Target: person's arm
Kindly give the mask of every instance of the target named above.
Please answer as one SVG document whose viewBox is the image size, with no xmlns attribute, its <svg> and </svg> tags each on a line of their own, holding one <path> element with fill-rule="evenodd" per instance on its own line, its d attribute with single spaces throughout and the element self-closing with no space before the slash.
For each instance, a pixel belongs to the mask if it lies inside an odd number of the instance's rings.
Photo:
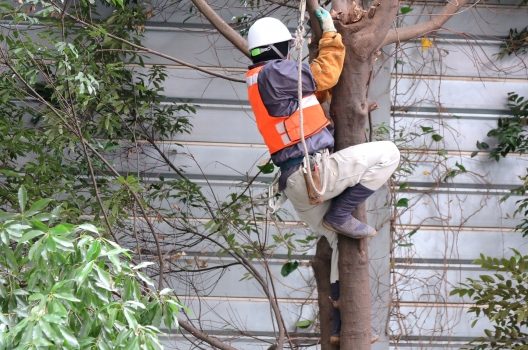
<svg viewBox="0 0 528 350">
<path fill-rule="evenodd" d="M 296 61 L 286 60 L 275 60 L 267 64 L 261 71 L 258 78 L 258 87 L 264 104 L 268 112 L 271 116 L 284 117 L 292 114 L 298 109 L 298 70 Z M 315 83 L 313 79 L 308 65 L 303 64 L 301 77 L 303 96 L 307 96 L 313 94 L 316 89 Z"/>
<path fill-rule="evenodd" d="M 321 39 L 319 41 L 319 52 L 317 58 L 314 59 L 310 65 L 311 71 L 316 84 L 317 94 L 320 101 L 324 101 L 328 95 L 327 91 L 336 85 L 343 68 L 345 53 L 345 48 L 343 44 L 341 35 L 336 30 L 329 12 L 322 8 L 316 10 L 315 14 L 319 21 L 323 32 Z"/>
</svg>

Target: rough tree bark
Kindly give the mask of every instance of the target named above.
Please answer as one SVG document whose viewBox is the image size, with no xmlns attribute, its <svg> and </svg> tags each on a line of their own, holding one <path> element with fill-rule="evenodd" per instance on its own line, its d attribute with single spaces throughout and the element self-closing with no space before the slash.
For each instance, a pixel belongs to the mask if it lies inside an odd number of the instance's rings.
<svg viewBox="0 0 528 350">
<path fill-rule="evenodd" d="M 346 50 L 345 65 L 339 81 L 333 92 L 330 114 L 335 124 L 336 151 L 366 141 L 365 127 L 369 112 L 368 89 L 377 52 L 382 46 L 412 39 L 436 31 L 460 9 L 468 0 L 446 3 L 441 10 L 426 21 L 402 28 L 391 28 L 395 22 L 399 6 L 399 0 L 372 0 L 366 8 L 352 0 L 332 0 L 332 8 L 337 30 L 342 34 Z M 366 240 L 357 240 L 339 237 L 339 251 L 347 254 L 339 254 L 341 296 L 339 304 L 342 316 L 341 349 L 350 350 L 366 350 L 371 348 L 371 301 L 369 281 L 368 247 Z M 329 278 L 330 272 L 330 251 L 327 241 L 323 239 L 318 242 L 316 254 L 312 262 L 318 290 L 318 298 L 320 313 L 321 341 L 322 350 L 335 350 L 339 348 L 330 344 L 329 339 L 331 331 L 330 315 L 331 311 Z M 229 40 L 247 56 L 245 40 L 217 16 L 205 0 L 192 0 L 205 17 Z M 310 58 L 315 57 L 320 30 L 313 13 L 318 4 L 318 0 L 307 0 L 307 6 L 314 35 L 310 44 Z M 363 205 L 354 213 L 361 221 L 366 221 L 366 211 Z"/>
<path fill-rule="evenodd" d="M 334 348 L 330 342 L 331 330 L 331 323 L 332 307 L 330 299 L 330 285 L 329 281 L 330 277 L 330 265 L 332 252 L 327 240 L 323 237 L 318 241 L 316 249 L 317 253 L 312 260 L 312 267 L 314 271 L 318 292 L 319 318 L 320 331 L 321 335 L 321 347 L 324 349 L 332 349 Z"/>
<path fill-rule="evenodd" d="M 376 54 L 396 16 L 398 8 L 398 0 L 386 0 L 373 4 L 369 12 L 365 12 L 353 0 L 338 1 L 334 0 L 333 7 L 339 18 L 337 29 L 342 35 L 346 50 L 345 64 L 340 80 L 334 89 L 330 112 L 335 124 L 336 151 L 366 141 L 365 128 L 369 111 L 369 103 L 367 99 L 368 88 Z M 342 320 L 340 343 L 342 349 L 366 350 L 371 348 L 371 302 L 369 282 L 368 246 L 367 240 L 355 240 L 340 236 L 338 246 L 339 252 L 347 252 L 339 254 L 340 282 L 340 308 Z M 362 206 L 354 213 L 361 221 L 366 221 L 366 208 Z"/>
</svg>

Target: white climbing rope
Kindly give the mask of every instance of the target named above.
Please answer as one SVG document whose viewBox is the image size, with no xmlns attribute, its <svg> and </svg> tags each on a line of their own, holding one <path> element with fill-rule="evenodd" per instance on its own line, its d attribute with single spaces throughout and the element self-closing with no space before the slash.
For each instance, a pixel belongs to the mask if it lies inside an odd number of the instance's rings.
<svg viewBox="0 0 528 350">
<path fill-rule="evenodd" d="M 295 47 L 298 52 L 297 64 L 298 70 L 298 101 L 300 132 L 300 136 L 305 156 L 304 161 L 304 166 L 308 174 L 309 181 L 311 186 L 318 195 L 322 196 L 326 191 L 326 164 L 327 158 L 324 154 L 321 159 L 321 168 L 320 170 L 323 176 L 321 179 L 322 181 L 322 189 L 318 189 L 314 182 L 310 162 L 310 157 L 306 143 L 304 133 L 303 114 L 302 101 L 303 97 L 302 92 L 302 61 L 303 57 L 302 52 L 305 32 L 304 23 L 306 8 L 306 0 L 301 0 L 299 6 L 300 15 L 299 22 L 295 35 Z"/>
</svg>

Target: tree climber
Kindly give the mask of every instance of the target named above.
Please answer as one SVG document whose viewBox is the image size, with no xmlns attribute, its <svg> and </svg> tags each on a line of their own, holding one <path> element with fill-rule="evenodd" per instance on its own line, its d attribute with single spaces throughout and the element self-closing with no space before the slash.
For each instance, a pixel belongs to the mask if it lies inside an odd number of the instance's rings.
<svg viewBox="0 0 528 350">
<path fill-rule="evenodd" d="M 248 42 L 252 63 L 246 75 L 249 100 L 256 118 L 257 126 L 269 150 L 273 163 L 280 168 L 279 188 L 292 203 L 300 218 L 315 232 L 326 237 L 332 249 L 330 284 L 332 300 L 337 300 L 339 296 L 337 237 L 336 233 L 356 239 L 370 237 L 376 234 L 375 229 L 353 217 L 351 212 L 386 182 L 399 164 L 399 151 L 391 141 L 370 142 L 350 147 L 329 155 L 334 146 L 333 129 L 320 104 L 330 99 L 330 91 L 337 83 L 344 64 L 345 49 L 341 36 L 336 30 L 329 12 L 319 7 L 315 13 L 323 32 L 319 45 L 318 55 L 310 65 L 303 64 L 301 73 L 303 125 L 300 125 L 298 91 L 298 67 L 296 62 L 288 58 L 292 37 L 288 29 L 280 20 L 269 17 L 259 19 L 249 29 Z M 339 337 L 340 323 L 339 309 L 333 308 L 332 338 Z M 317 187 L 327 189 L 319 197 L 310 195 L 314 192 L 306 173 L 312 173 Z M 303 162 L 305 158 L 304 145 L 308 150 L 310 162 Z M 306 139 L 301 141 L 301 128 Z"/>
</svg>

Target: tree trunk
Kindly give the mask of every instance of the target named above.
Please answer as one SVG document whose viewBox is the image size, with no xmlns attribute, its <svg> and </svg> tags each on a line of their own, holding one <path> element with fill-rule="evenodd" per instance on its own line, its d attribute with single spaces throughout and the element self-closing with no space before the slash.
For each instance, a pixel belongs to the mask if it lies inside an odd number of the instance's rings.
<svg viewBox="0 0 528 350">
<path fill-rule="evenodd" d="M 371 329 L 371 302 L 369 282 L 368 243 L 366 239 L 358 240 L 339 236 L 338 248 L 341 253 L 339 257 L 340 283 L 340 309 L 342 321 L 342 328 L 340 341 L 342 349 L 352 349 L 357 350 L 370 349 Z M 367 88 L 372 67 L 372 57 L 365 60 L 358 57 L 348 49 L 342 76 L 334 91 L 331 112 L 335 125 L 336 150 L 340 150 L 349 146 L 365 142 L 365 126 L 368 116 Z M 366 222 L 366 213 L 364 205 L 357 209 L 355 215 L 359 220 Z M 347 50 L 350 44 L 344 39 Z"/>
<path fill-rule="evenodd" d="M 330 340 L 332 324 L 331 318 L 332 312 L 332 306 L 330 300 L 330 275 L 331 257 L 332 251 L 325 237 L 321 237 L 318 242 L 316 249 L 316 253 L 312 261 L 312 268 L 313 268 L 317 286 L 318 294 L 319 316 L 321 339 L 321 349 L 326 350 L 337 350 L 338 348 L 330 344 Z"/>
<path fill-rule="evenodd" d="M 374 1 L 366 12 L 354 0 L 333 0 L 333 8 L 338 14 L 337 30 L 342 34 L 346 52 L 344 67 L 339 81 L 333 91 L 330 113 L 335 125 L 335 146 L 337 151 L 366 141 L 366 132 L 365 127 L 369 112 L 368 89 L 376 53 L 384 39 L 397 13 L 398 2 L 394 0 Z M 339 236 L 339 244 L 340 298 L 339 302 L 342 322 L 340 342 L 341 349 L 366 350 L 371 348 L 371 299 L 369 281 L 368 245 L 367 239 L 357 240 Z M 366 223 L 366 213 L 365 204 L 358 208 L 354 214 L 360 220 Z"/>
</svg>

